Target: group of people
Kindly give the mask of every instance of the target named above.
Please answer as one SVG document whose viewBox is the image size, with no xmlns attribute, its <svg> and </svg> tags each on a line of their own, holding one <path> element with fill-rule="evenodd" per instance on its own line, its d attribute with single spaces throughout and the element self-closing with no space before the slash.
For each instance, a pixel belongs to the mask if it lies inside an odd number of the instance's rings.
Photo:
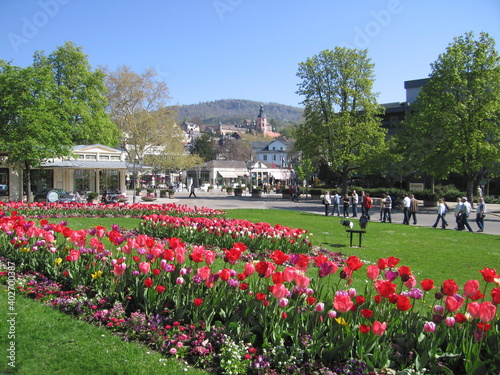
<svg viewBox="0 0 500 375">
<path fill-rule="evenodd" d="M 358 217 L 358 206 L 361 201 L 361 215 L 370 219 L 370 215 L 369 211 L 373 205 L 373 201 L 370 197 L 369 194 L 363 191 L 360 198 L 355 189 L 353 190 L 350 196 L 347 193 L 342 197 L 336 190 L 333 195 L 327 190 L 324 195 L 323 203 L 325 207 L 325 216 L 329 215 L 330 206 L 333 206 L 331 216 L 335 215 L 340 216 L 342 206 L 342 213 L 343 217 L 349 217 L 349 208 L 352 208 L 352 217 Z"/>
<path fill-rule="evenodd" d="M 470 232 L 473 231 L 469 223 L 469 217 L 473 207 L 466 197 L 457 198 L 457 203 L 454 210 L 454 214 L 456 222 L 456 230 L 462 230 L 466 229 Z M 478 227 L 477 232 L 484 232 L 484 221 L 486 214 L 486 204 L 483 197 L 478 197 L 478 204 L 476 210 L 476 216 L 475 221 Z M 438 217 L 434 226 L 435 228 L 440 218 L 441 218 L 443 230 L 448 224 L 446 223 L 445 216 L 447 210 L 448 210 L 444 199 L 440 199 L 438 205 Z"/>
<path fill-rule="evenodd" d="M 329 190 L 324 193 L 323 203 L 325 207 L 325 216 L 330 215 L 330 206 L 333 206 L 331 216 L 335 215 L 340 216 L 342 212 L 343 217 L 349 217 L 349 207 L 352 211 L 352 217 L 358 217 L 358 206 L 361 202 L 361 215 L 366 217 L 370 220 L 370 210 L 373 206 L 373 201 L 367 192 L 363 191 L 360 198 L 354 189 L 350 195 L 346 194 L 342 197 L 336 190 L 332 195 Z M 456 220 L 456 230 L 462 230 L 466 229 L 471 232 L 473 231 L 469 223 L 469 217 L 473 208 L 466 197 L 458 198 L 454 211 L 454 215 Z M 409 225 L 411 221 L 415 226 L 417 223 L 417 214 L 419 211 L 418 201 L 413 194 L 405 194 L 402 204 L 403 208 L 403 225 Z M 380 221 L 385 222 L 392 223 L 391 213 L 393 200 L 389 194 L 386 192 L 381 200 L 380 213 Z M 438 200 L 436 223 L 431 227 L 436 228 L 441 221 L 441 228 L 445 230 L 448 225 L 446 218 L 446 213 L 450 210 L 443 197 Z M 477 206 L 475 221 L 478 227 L 477 232 L 484 232 L 484 219 L 486 215 L 486 204 L 483 197 L 479 197 Z"/>
</svg>

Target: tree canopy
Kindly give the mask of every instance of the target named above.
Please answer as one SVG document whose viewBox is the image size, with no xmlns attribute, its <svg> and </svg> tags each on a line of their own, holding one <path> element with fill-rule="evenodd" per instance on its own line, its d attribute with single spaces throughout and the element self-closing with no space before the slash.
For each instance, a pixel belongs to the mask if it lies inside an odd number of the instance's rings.
<svg viewBox="0 0 500 375">
<path fill-rule="evenodd" d="M 367 55 L 367 51 L 337 47 L 333 50 L 325 50 L 299 64 L 297 76 L 301 79 L 297 93 L 305 97 L 303 103 L 305 107 L 305 123 L 295 128 L 296 149 L 302 152 L 304 156 L 318 164 L 324 161 L 332 171 L 339 171 L 342 176 L 342 191 L 347 191 L 348 178 L 356 170 L 368 171 L 373 168 L 380 155 L 385 149 L 385 130 L 381 125 L 382 107 L 377 104 L 376 95 L 372 92 L 373 80 L 373 65 Z"/>
<path fill-rule="evenodd" d="M 422 88 L 416 101 L 412 106 L 414 111 L 404 122 L 402 130 L 398 136 L 398 145 L 407 157 L 421 173 L 426 173 L 436 178 L 445 178 L 452 172 L 462 175 L 467 183 L 467 194 L 470 200 L 473 195 L 473 185 L 476 178 L 485 171 L 496 168 L 500 153 L 500 99 L 498 95 L 500 91 L 500 59 L 495 47 L 495 40 L 484 32 L 476 39 L 473 33 L 469 32 L 455 39 L 431 66 L 432 69 L 428 83 Z"/>
</svg>

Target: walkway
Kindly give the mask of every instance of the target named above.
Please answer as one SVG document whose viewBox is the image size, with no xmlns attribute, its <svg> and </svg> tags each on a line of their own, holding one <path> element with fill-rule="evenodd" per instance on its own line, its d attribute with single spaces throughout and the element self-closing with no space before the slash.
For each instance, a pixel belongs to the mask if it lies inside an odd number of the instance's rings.
<svg viewBox="0 0 500 375">
<path fill-rule="evenodd" d="M 153 203 L 172 203 L 183 204 L 193 207 L 206 207 L 214 209 L 228 210 L 233 209 L 276 209 L 293 210 L 324 215 L 324 207 L 319 200 L 312 200 L 311 198 L 303 199 L 297 202 L 293 202 L 289 199 L 283 199 L 281 194 L 263 194 L 261 198 L 253 198 L 249 195 L 240 197 L 230 196 L 226 193 L 219 190 L 210 192 L 196 192 L 197 198 L 189 198 L 189 191 L 175 192 L 175 199 L 163 198 L 159 198 Z M 485 229 L 483 233 L 495 235 L 500 235 L 500 204 L 487 204 L 487 214 L 485 220 Z M 420 206 L 417 216 L 417 226 L 431 227 L 434 223 L 437 216 L 437 207 L 426 207 Z M 403 220 L 403 215 L 402 210 L 392 210 L 392 225 L 401 224 Z M 370 211 L 372 221 L 378 222 L 380 209 L 379 207 L 374 207 Z M 455 228 L 455 219 L 451 211 L 446 218 L 449 224 L 448 230 Z M 469 221 L 472 229 L 475 231 L 478 229 L 475 221 L 475 211 L 473 210 Z M 455 206 L 455 202 L 446 202 L 452 211 Z M 131 191 L 129 191 L 129 198 L 128 202 L 132 203 Z M 141 201 L 140 197 L 136 197 L 136 202 L 147 203 Z M 360 207 L 357 214 L 360 215 Z M 354 218 L 350 217 L 347 219 L 351 220 Z"/>
</svg>

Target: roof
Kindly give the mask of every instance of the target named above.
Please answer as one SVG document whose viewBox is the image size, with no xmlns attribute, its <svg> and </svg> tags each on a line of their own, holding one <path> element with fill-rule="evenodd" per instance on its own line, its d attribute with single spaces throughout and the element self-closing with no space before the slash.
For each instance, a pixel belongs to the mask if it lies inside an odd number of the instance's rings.
<svg viewBox="0 0 500 375">
<path fill-rule="evenodd" d="M 134 168 L 134 164 L 124 161 L 106 161 L 84 160 L 66 160 L 64 161 L 59 161 L 47 162 L 41 163 L 41 168 L 62 168 L 85 169 L 127 169 Z M 151 168 L 146 166 L 142 165 L 136 165 L 136 168 Z"/>
</svg>

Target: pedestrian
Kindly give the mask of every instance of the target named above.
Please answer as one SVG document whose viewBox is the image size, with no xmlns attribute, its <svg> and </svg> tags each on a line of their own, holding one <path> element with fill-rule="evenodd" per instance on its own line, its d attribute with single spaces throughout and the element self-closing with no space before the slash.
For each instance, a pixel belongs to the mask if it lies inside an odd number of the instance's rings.
<svg viewBox="0 0 500 375">
<path fill-rule="evenodd" d="M 383 217 L 385 209 L 385 197 L 384 195 L 380 202 L 380 221 L 384 220 L 383 219 Z"/>
<path fill-rule="evenodd" d="M 442 229 L 446 229 L 448 225 L 446 221 L 445 217 L 447 210 L 447 208 L 443 198 L 438 199 L 438 212 L 435 224 L 431 227 L 436 228 L 441 219 L 441 223 Z"/>
<path fill-rule="evenodd" d="M 383 199 L 384 205 L 383 222 L 387 222 L 392 223 L 391 213 L 392 207 L 392 199 L 389 194 L 390 193 L 385 193 Z"/>
<path fill-rule="evenodd" d="M 460 211 L 460 217 L 461 225 L 459 230 L 463 230 L 466 227 L 469 232 L 473 231 L 468 221 L 469 216 L 472 209 L 472 205 L 468 201 L 466 197 L 461 198 L 462 204 Z"/>
<path fill-rule="evenodd" d="M 408 225 L 409 225 L 410 212 L 411 200 L 409 196 L 410 195 L 406 193 L 404 196 L 403 203 L 403 224 Z"/>
<path fill-rule="evenodd" d="M 194 196 L 196 199 L 197 197 L 195 193 L 194 183 L 193 182 L 190 186 L 190 193 L 188 198 L 191 198 L 191 196 Z"/>
<path fill-rule="evenodd" d="M 325 216 L 328 216 L 329 211 L 329 207 L 332 203 L 331 194 L 330 196 L 330 191 L 326 191 L 324 195 L 323 202 L 323 203 L 325 207 Z M 333 212 L 332 215 L 333 217 Z"/>
<path fill-rule="evenodd" d="M 369 193 L 367 193 L 363 192 L 362 197 L 362 216 L 368 217 L 367 218 L 369 221 L 370 219 L 369 209 L 371 209 L 373 205 L 373 201 L 369 195 Z"/>
<path fill-rule="evenodd" d="M 291 199 L 293 201 L 295 193 L 295 186 L 293 185 L 291 185 L 289 190 Z"/>
<path fill-rule="evenodd" d="M 484 220 L 486 213 L 486 205 L 482 196 L 478 200 L 478 205 L 476 211 L 476 223 L 478 227 L 479 228 L 477 232 L 483 232 L 484 230 Z"/>
<path fill-rule="evenodd" d="M 336 212 L 338 217 L 339 215 L 340 217 L 340 211 L 341 197 L 338 193 L 338 191 L 335 191 L 333 198 L 333 204 L 332 217 Z"/>
<path fill-rule="evenodd" d="M 457 203 L 454 209 L 454 214 L 457 226 L 453 229 L 458 230 L 462 230 L 461 223 L 460 214 L 462 203 L 461 198 L 457 198 Z"/>
<path fill-rule="evenodd" d="M 352 214 L 353 217 L 357 217 L 357 206 L 359 201 L 359 197 L 356 191 L 357 190 L 353 190 L 351 196 Z"/>
<path fill-rule="evenodd" d="M 408 220 L 409 222 L 412 217 L 413 219 L 413 224 L 416 225 L 417 223 L 417 219 L 416 214 L 419 210 L 418 209 L 418 201 L 412 193 L 410 196 L 410 203 L 409 216 Z"/>
<path fill-rule="evenodd" d="M 343 199 L 343 215 L 344 217 L 348 217 L 348 213 L 349 205 L 350 200 L 348 194 L 346 193 Z"/>
</svg>

